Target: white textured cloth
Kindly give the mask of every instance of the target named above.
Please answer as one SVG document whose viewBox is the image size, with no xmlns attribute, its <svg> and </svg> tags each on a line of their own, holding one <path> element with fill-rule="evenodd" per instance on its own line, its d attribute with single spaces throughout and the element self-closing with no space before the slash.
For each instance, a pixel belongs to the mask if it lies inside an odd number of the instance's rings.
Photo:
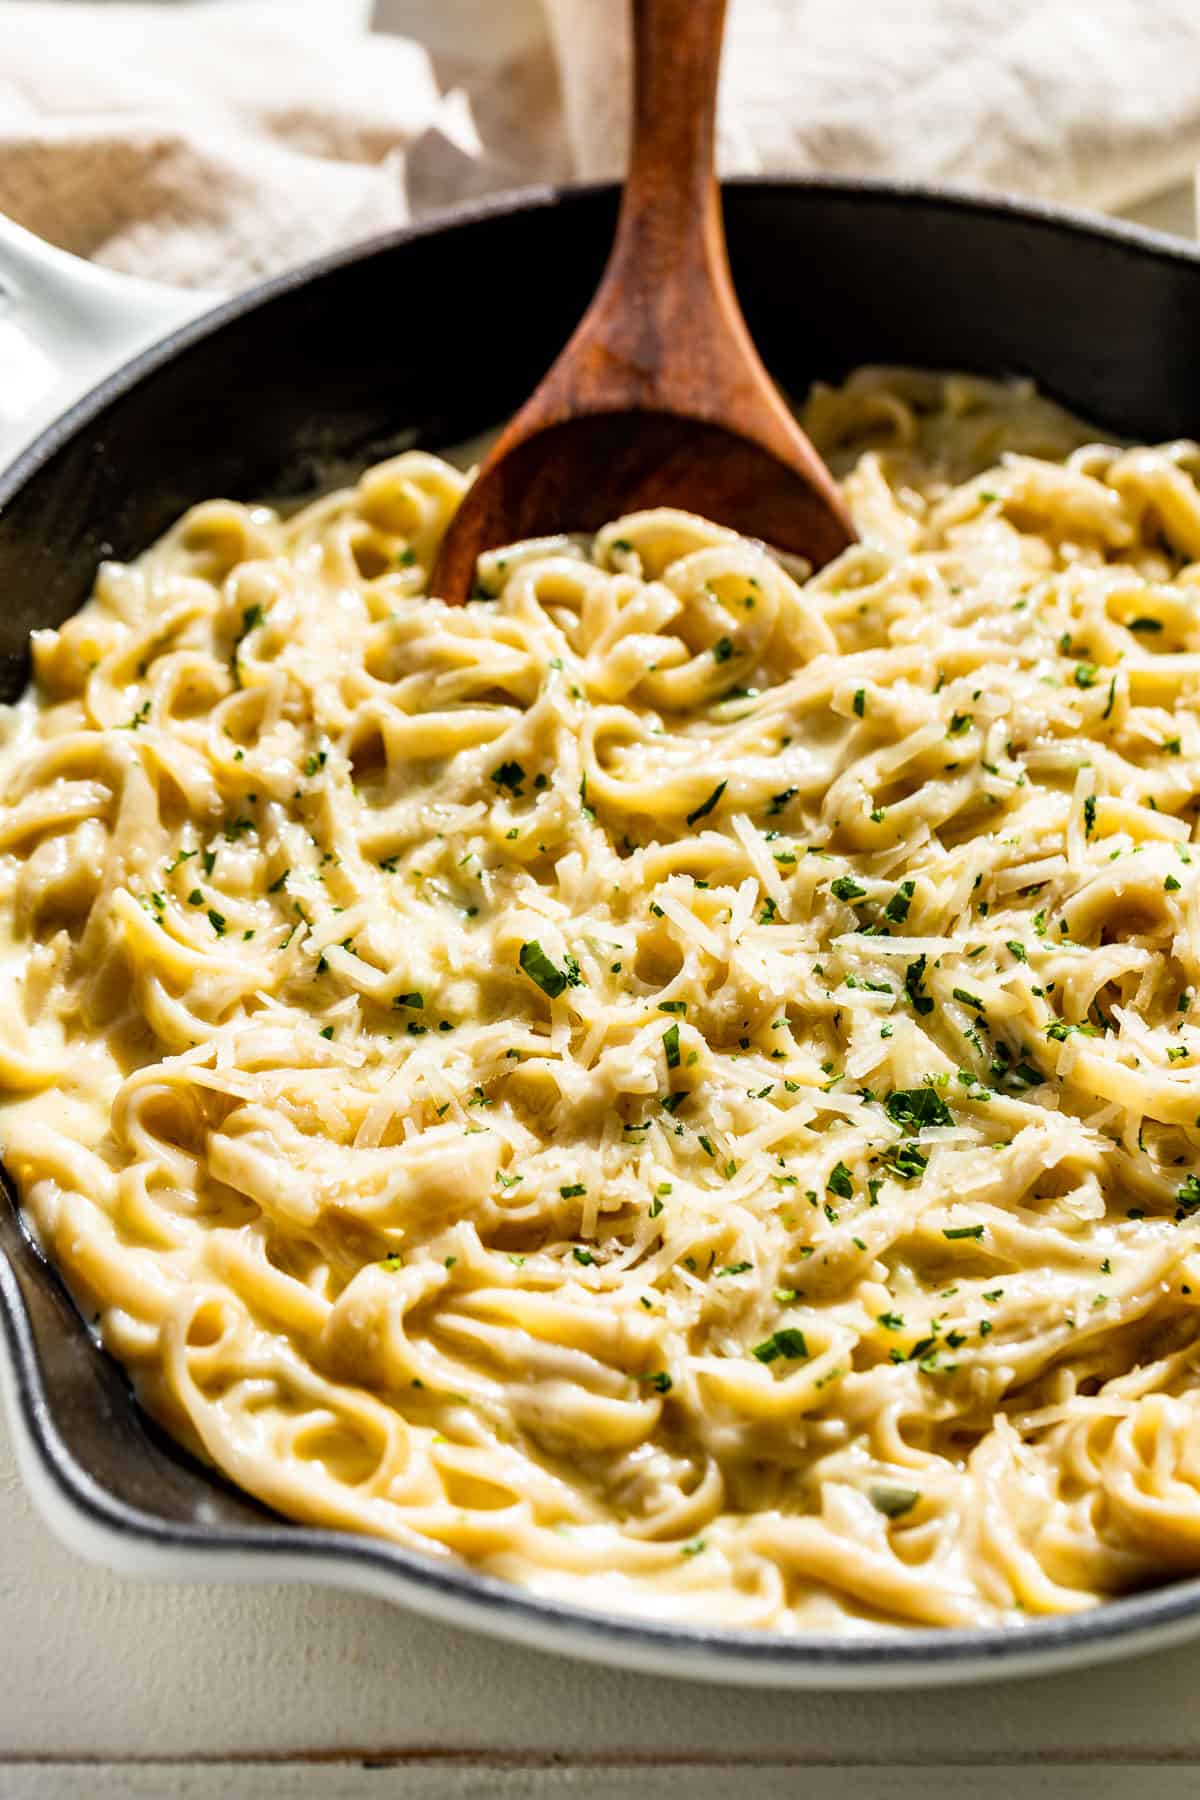
<svg viewBox="0 0 1200 1800">
<path fill-rule="evenodd" d="M 719 160 L 725 172 L 827 171 L 995 188 L 1104 209 L 1125 208 L 1186 177 L 1200 158 L 1200 0 L 730 0 L 730 23 L 721 75 Z M 587 177 L 619 168 L 627 118 L 626 35 L 614 28 L 614 0 L 543 0 L 562 73 L 566 125 L 574 170 Z M 614 40 L 622 63 L 614 69 Z"/>
<path fill-rule="evenodd" d="M 523 0 L 533 28 L 496 34 L 494 6 L 511 22 L 510 0 L 427 0 L 431 42 L 368 31 L 367 0 L 243 0 L 237 5 L 92 5 L 83 0 L 0 0 L 0 210 L 60 246 L 122 269 L 192 286 L 234 288 L 308 256 L 478 192 L 528 181 L 616 173 L 624 157 L 628 55 L 625 0 Z M 1102 207 L 1126 207 L 1184 177 L 1200 158 L 1200 0 L 855 0 L 731 0 L 720 110 L 720 163 L 725 171 L 827 170 L 995 187 Z"/>
</svg>

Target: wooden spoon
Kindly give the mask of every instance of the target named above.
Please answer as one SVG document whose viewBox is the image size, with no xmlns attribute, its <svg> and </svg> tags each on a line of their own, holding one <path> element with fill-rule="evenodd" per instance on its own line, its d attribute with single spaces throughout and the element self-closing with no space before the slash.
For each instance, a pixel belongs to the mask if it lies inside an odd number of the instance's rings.
<svg viewBox="0 0 1200 1800">
<path fill-rule="evenodd" d="M 562 354 L 486 456 L 443 541 L 431 590 L 451 603 L 469 597 L 480 552 L 517 540 L 570 530 L 590 531 L 633 510 L 665 504 L 681 506 L 822 566 L 852 542 L 855 534 L 828 469 L 783 402 L 754 349 L 732 287 L 714 167 L 714 131 L 718 66 L 726 0 L 632 0 L 634 45 L 633 148 L 613 248 L 596 296 Z M 554 280 L 552 265 L 538 278 Z"/>
</svg>

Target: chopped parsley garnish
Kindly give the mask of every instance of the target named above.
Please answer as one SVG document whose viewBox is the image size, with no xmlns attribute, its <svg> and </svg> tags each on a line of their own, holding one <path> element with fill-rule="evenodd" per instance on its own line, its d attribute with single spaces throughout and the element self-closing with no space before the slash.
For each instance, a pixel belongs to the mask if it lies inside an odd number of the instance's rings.
<svg viewBox="0 0 1200 1800">
<path fill-rule="evenodd" d="M 240 650 L 243 639 L 254 629 L 264 622 L 264 612 L 261 604 L 254 604 L 244 609 L 241 629 L 233 644 L 231 659 L 231 667 L 236 685 L 240 686 L 241 682 L 239 662 Z"/>
<path fill-rule="evenodd" d="M 947 737 L 953 737 L 961 735 L 969 729 L 973 723 L 973 714 L 954 712 L 947 731 Z"/>
<path fill-rule="evenodd" d="M 1096 684 L 1099 674 L 1099 669 L 1096 664 L 1088 662 L 1078 662 L 1074 671 L 1074 684 L 1081 689 L 1089 689 Z"/>
<path fill-rule="evenodd" d="M 831 892 L 839 899 L 847 903 L 865 896 L 867 890 L 855 881 L 853 877 L 847 875 L 835 879 L 831 884 Z"/>
<path fill-rule="evenodd" d="M 962 988 L 956 987 L 952 991 L 952 997 L 964 1005 L 977 1012 L 982 1014 L 984 1010 L 984 1004 L 981 999 Z"/>
<path fill-rule="evenodd" d="M 903 1516 L 914 1508 L 921 1498 L 920 1491 L 891 1484 L 881 1484 L 870 1487 L 867 1494 L 875 1509 L 889 1519 L 895 1519 Z"/>
<path fill-rule="evenodd" d="M 1085 836 L 1090 837 L 1094 831 L 1096 816 L 1096 798 L 1093 794 L 1085 797 L 1083 809 Z"/>
<path fill-rule="evenodd" d="M 677 1023 L 672 1023 L 663 1034 L 663 1043 L 666 1062 L 668 1068 L 677 1068 L 680 1064 L 680 1054 L 679 1027 Z"/>
<path fill-rule="evenodd" d="M 224 936 L 227 926 L 226 918 L 214 909 L 210 907 L 207 912 L 207 916 L 214 931 L 218 937 Z"/>
<path fill-rule="evenodd" d="M 891 923 L 902 923 L 907 919 L 915 889 L 915 880 L 907 879 L 901 883 L 884 908 L 884 917 Z"/>
<path fill-rule="evenodd" d="M 845 1163 L 839 1160 L 831 1171 L 826 1184 L 828 1190 L 841 1198 L 851 1198 L 853 1191 L 852 1176 Z"/>
<path fill-rule="evenodd" d="M 885 1167 L 899 1179 L 907 1181 L 918 1179 L 927 1167 L 928 1160 L 912 1142 L 889 1146 L 885 1152 L 883 1159 Z"/>
<path fill-rule="evenodd" d="M 921 1015 L 926 1015 L 933 1011 L 934 1000 L 923 991 L 923 986 L 927 961 L 927 956 L 923 953 L 906 968 L 904 985 L 906 994 L 915 1011 Z"/>
<path fill-rule="evenodd" d="M 523 944 L 519 953 L 519 965 L 523 972 L 552 999 L 559 997 L 568 985 L 578 986 L 583 984 L 577 961 L 571 956 L 566 956 L 564 970 L 559 970 L 542 949 L 539 943 L 535 940 Z"/>
<path fill-rule="evenodd" d="M 944 1228 L 942 1236 L 948 1240 L 981 1240 L 983 1236 L 985 1227 L 981 1223 L 975 1225 L 951 1228 Z"/>
<path fill-rule="evenodd" d="M 892 1092 L 885 1102 L 885 1109 L 892 1122 L 903 1128 L 920 1130 L 925 1127 L 954 1125 L 953 1115 L 932 1086 L 924 1085 L 920 1087 Z"/>
<path fill-rule="evenodd" d="M 396 995 L 393 999 L 392 1005 L 397 1008 L 406 1008 L 417 1010 L 425 1008 L 423 994 L 418 991 L 411 991 Z"/>
<path fill-rule="evenodd" d="M 726 1266 L 715 1270 L 716 1278 L 734 1277 L 750 1271 L 753 1266 L 750 1261 L 744 1261 Z"/>
<path fill-rule="evenodd" d="M 1177 1211 L 1176 1216 L 1177 1221 L 1192 1216 L 1200 1207 L 1200 1180 L 1194 1172 L 1187 1176 L 1175 1195 Z"/>
<path fill-rule="evenodd" d="M 712 645 L 712 653 L 714 660 L 718 663 L 724 663 L 732 657 L 734 652 L 734 645 L 732 639 L 727 636 L 722 636 Z"/>
<path fill-rule="evenodd" d="M 772 796 L 767 810 L 769 816 L 777 815 L 783 810 L 799 791 L 797 787 L 790 787 Z"/>
<path fill-rule="evenodd" d="M 856 716 L 862 718 L 865 713 L 865 688 L 860 688 L 855 691 L 853 702 L 853 709 Z"/>
<path fill-rule="evenodd" d="M 526 772 L 521 764 L 513 760 L 506 760 L 491 772 L 491 780 L 500 788 L 508 791 L 515 797 L 520 797 L 523 792 L 522 784 L 526 778 Z"/>
<path fill-rule="evenodd" d="M 799 1328 L 785 1327 L 776 1331 L 769 1337 L 753 1348 L 752 1354 L 761 1364 L 769 1364 L 781 1358 L 792 1360 L 808 1358 L 809 1353 L 803 1332 Z"/>
<path fill-rule="evenodd" d="M 700 805 L 686 816 L 686 821 L 689 827 L 694 826 L 697 822 L 711 813 L 719 803 L 726 789 L 727 781 L 722 781 Z"/>
</svg>

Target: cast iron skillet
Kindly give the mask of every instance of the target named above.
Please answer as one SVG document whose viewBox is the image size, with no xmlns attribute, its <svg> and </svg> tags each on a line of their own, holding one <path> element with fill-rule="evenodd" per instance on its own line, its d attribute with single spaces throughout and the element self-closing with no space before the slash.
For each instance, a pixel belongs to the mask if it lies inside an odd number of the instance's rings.
<svg viewBox="0 0 1200 1800">
<path fill-rule="evenodd" d="M 14 699 L 27 679 L 29 631 L 63 621 L 86 597 L 100 557 L 136 555 L 195 500 L 299 491 L 320 479 L 332 455 L 361 462 L 406 444 L 451 445 L 508 416 L 562 346 L 594 288 L 614 226 L 615 189 L 539 190 L 485 203 L 308 266 L 221 307 L 139 356 L 52 426 L 0 478 L 0 699 Z M 1109 1657 L 1200 1633 L 1200 1580 L 1189 1580 L 1086 1612 L 1002 1630 L 911 1631 L 852 1641 L 810 1636 L 788 1639 L 636 1621 L 536 1599 L 508 1585 L 376 1540 L 289 1525 L 182 1454 L 137 1412 L 121 1371 L 97 1349 L 55 1274 L 22 1231 L 7 1183 L 0 1204 L 0 1368 L 23 1470 L 41 1510 L 73 1548 L 123 1570 L 236 1579 L 306 1578 L 389 1596 L 438 1617 L 553 1650 L 662 1673 L 785 1686 L 882 1686 L 986 1677 Z M 768 365 L 792 393 L 868 360 L 1033 376 L 1050 395 L 1117 434 L 1152 440 L 1200 432 L 1200 252 L 1159 235 L 1048 209 L 881 185 L 798 180 L 733 183 L 724 195 L 733 273 L 753 333 Z"/>
</svg>

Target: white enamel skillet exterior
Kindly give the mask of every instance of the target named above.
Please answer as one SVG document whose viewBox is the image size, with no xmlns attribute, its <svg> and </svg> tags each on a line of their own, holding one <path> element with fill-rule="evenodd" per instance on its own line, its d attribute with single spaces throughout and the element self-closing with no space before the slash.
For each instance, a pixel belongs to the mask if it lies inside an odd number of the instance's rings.
<svg viewBox="0 0 1200 1800">
<path fill-rule="evenodd" d="M 218 303 L 222 294 L 191 292 L 110 272 L 57 249 L 0 215 L 0 469 L 7 465 L 38 432 L 82 394 L 150 344 Z"/>
</svg>

